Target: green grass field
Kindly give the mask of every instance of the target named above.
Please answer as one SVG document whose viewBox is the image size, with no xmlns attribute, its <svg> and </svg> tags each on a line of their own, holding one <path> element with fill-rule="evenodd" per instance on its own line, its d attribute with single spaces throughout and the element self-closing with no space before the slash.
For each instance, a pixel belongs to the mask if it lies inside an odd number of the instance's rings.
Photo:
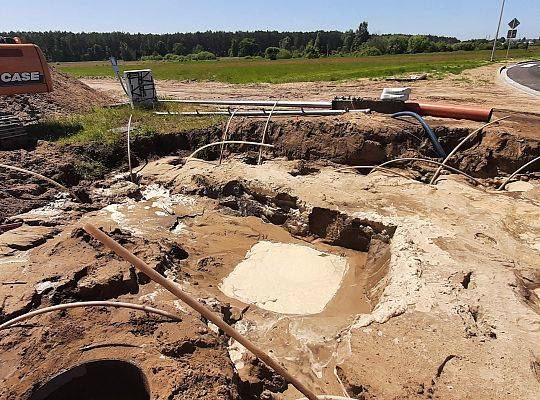
<svg viewBox="0 0 540 400">
<path fill-rule="evenodd" d="M 490 55 L 489 51 L 458 52 L 418 54 L 390 55 L 354 58 L 350 57 L 334 57 L 309 60 L 305 59 L 277 60 L 225 58 L 215 61 L 181 62 L 155 61 L 121 63 L 124 69 L 152 69 L 156 79 L 213 81 L 233 83 L 276 83 L 318 81 L 334 81 L 361 78 L 377 78 L 393 75 L 427 72 L 437 76 L 443 76 L 450 73 L 457 74 L 466 69 L 473 68 L 487 64 Z M 58 63 L 57 66 L 63 71 L 79 77 L 93 77 L 114 76 L 109 62 L 80 62 L 78 63 Z M 540 57 L 540 47 L 534 47 L 528 52 L 521 50 L 512 50 L 510 56 L 517 59 L 531 59 Z M 500 57 L 504 52 L 499 51 Z"/>
</svg>

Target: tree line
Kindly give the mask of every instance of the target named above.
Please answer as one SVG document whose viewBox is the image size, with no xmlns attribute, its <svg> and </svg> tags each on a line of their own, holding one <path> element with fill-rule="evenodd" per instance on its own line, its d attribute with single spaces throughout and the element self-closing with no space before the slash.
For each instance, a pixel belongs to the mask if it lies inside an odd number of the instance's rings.
<svg viewBox="0 0 540 400">
<path fill-rule="evenodd" d="M 488 40 L 478 40 L 460 41 L 454 37 L 427 35 L 406 35 L 396 34 L 374 35 L 369 32 L 368 23 L 364 21 L 354 30 L 344 31 L 286 32 L 271 31 L 235 32 L 212 31 L 189 33 L 157 34 L 135 34 L 119 32 L 101 33 L 78 33 L 57 31 L 37 32 L 7 32 L 0 35 L 7 36 L 20 36 L 25 42 L 37 44 L 44 52 L 48 60 L 53 62 L 74 61 L 95 61 L 108 59 L 111 55 L 126 61 L 152 59 L 185 60 L 205 60 L 220 57 L 263 57 L 274 59 L 295 58 L 299 57 L 314 58 L 336 55 L 374 55 L 489 49 L 491 45 Z M 502 37 L 499 43 L 504 44 Z"/>
</svg>

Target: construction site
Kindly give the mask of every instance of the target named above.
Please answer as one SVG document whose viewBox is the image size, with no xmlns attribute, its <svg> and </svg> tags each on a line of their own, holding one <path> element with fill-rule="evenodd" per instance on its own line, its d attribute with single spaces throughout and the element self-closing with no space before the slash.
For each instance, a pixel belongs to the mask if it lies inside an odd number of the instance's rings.
<svg viewBox="0 0 540 400">
<path fill-rule="evenodd" d="M 305 399 L 539 399 L 540 387 L 540 97 L 509 85 L 502 73 L 507 63 L 494 63 L 440 79 L 425 77 L 272 84 L 237 84 L 154 80 L 149 70 L 79 80 L 49 67 L 53 89 L 15 90 L 0 98 L 0 267 L 0 400 L 122 399 L 262 399 L 290 400 Z M 50 116 L 68 118 L 98 109 L 126 110 L 137 114 L 115 127 L 123 139 L 120 146 L 108 151 L 102 143 L 61 143 L 50 138 L 67 133 L 49 121 Z M 164 119 L 174 126 L 167 134 L 133 136 L 146 118 Z M 209 122 L 201 128 L 175 131 L 174 125 L 189 117 Z M 98 159 L 100 174 L 86 173 Z"/>
</svg>

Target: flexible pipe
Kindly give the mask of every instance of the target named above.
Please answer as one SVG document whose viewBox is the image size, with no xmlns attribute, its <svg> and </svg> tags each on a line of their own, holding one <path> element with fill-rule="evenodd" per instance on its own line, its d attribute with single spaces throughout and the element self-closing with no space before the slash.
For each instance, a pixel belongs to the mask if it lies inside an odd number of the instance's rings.
<svg viewBox="0 0 540 400">
<path fill-rule="evenodd" d="M 132 119 L 132 115 L 131 113 L 128 121 L 127 134 L 127 144 L 128 162 L 130 174 L 130 178 L 132 182 L 134 182 L 134 178 L 132 168 L 131 154 L 130 135 Z"/>
<path fill-rule="evenodd" d="M 445 159 L 442 163 L 442 165 L 438 168 L 429 184 L 434 184 L 437 178 L 439 177 L 440 173 L 445 166 L 448 161 L 469 139 L 477 134 L 487 127 L 506 119 L 510 118 L 510 116 L 506 116 L 485 124 L 481 127 L 474 131 L 461 141 L 450 153 Z"/>
<path fill-rule="evenodd" d="M 138 310 L 163 316 L 179 321 L 181 321 L 180 317 L 174 314 L 161 310 L 155 308 L 137 304 L 121 302 L 105 301 L 91 301 L 87 302 L 80 302 L 61 304 L 36 310 L 22 315 L 6 322 L 0 325 L 0 330 L 6 329 L 18 323 L 42 314 L 73 308 L 92 307 L 104 307 L 125 308 Z"/>
<path fill-rule="evenodd" d="M 29 174 L 36 177 L 46 181 L 68 193 L 77 201 L 81 203 L 83 202 L 69 189 L 63 185 L 45 176 L 38 173 L 17 167 L 12 166 L 4 164 L 0 164 L 0 168 L 3 168 L 13 170 L 20 172 Z"/>
<path fill-rule="evenodd" d="M 386 162 L 376 167 L 379 168 L 386 166 L 395 162 L 408 161 L 414 161 L 427 163 L 440 166 L 443 164 L 439 162 L 432 160 L 420 158 L 397 158 L 399 159 L 394 159 Z M 473 177 L 458 169 L 445 165 L 444 164 L 444 168 L 464 176 L 476 183 L 478 185 L 483 186 L 487 186 L 482 183 Z M 369 175 L 374 171 L 370 171 Z"/>
<path fill-rule="evenodd" d="M 266 122 L 262 137 L 261 143 L 264 144 L 265 142 L 266 135 L 269 125 L 272 116 L 275 110 L 278 103 L 278 101 L 276 101 L 273 106 L 267 119 Z M 258 164 L 259 165 L 261 165 L 262 160 L 262 156 L 263 148 L 262 146 L 259 151 Z"/>
<path fill-rule="evenodd" d="M 226 141 L 228 138 L 228 134 L 231 122 L 236 113 L 239 109 L 237 107 L 231 114 L 226 126 L 226 128 L 222 136 L 222 142 Z M 224 149 L 225 151 L 225 143 L 222 143 L 221 147 L 220 152 L 219 164 L 221 165 Z"/>
<path fill-rule="evenodd" d="M 166 100 L 158 100 L 161 102 L 166 102 L 186 104 L 209 105 L 241 106 L 251 106 L 270 107 L 274 105 L 276 101 L 270 100 L 237 100 L 233 99 L 223 100 L 215 100 L 211 99 L 199 100 L 182 100 L 168 99 Z M 315 108 L 332 108 L 332 102 L 301 101 L 278 101 L 277 107 L 292 107 Z"/>
<path fill-rule="evenodd" d="M 406 179 L 411 179 L 411 178 L 405 175 L 393 170 L 385 168 L 381 168 L 377 166 L 349 166 L 341 168 L 335 170 L 335 172 L 339 172 L 348 170 L 357 169 L 363 169 L 378 170 L 396 175 L 397 176 L 402 177 Z"/>
<path fill-rule="evenodd" d="M 526 168 L 536 162 L 540 160 L 540 157 L 537 157 L 520 168 L 507 178 L 503 183 L 497 190 L 500 190 L 498 191 L 504 190 L 504 189 L 509 182 L 518 174 Z"/>
<path fill-rule="evenodd" d="M 219 145 L 224 144 L 243 144 L 250 145 L 267 147 L 272 148 L 275 146 L 267 144 L 262 144 L 257 142 L 239 141 L 220 141 L 218 142 L 211 143 L 201 147 L 196 150 L 186 159 L 186 163 L 190 161 L 196 154 L 205 149 L 210 147 Z"/>
<path fill-rule="evenodd" d="M 397 118 L 405 116 L 409 116 L 415 118 L 422 126 L 426 134 L 432 143 L 435 150 L 440 157 L 445 157 L 446 154 L 439 141 L 437 137 L 431 128 L 421 116 L 414 112 L 410 111 L 403 111 L 391 115 L 392 118 Z"/>
<path fill-rule="evenodd" d="M 349 112 L 352 113 L 369 113 L 370 109 L 352 110 L 349 111 L 345 110 L 333 110 L 329 109 L 313 110 L 305 110 L 277 110 L 272 114 L 275 116 L 338 116 L 343 115 Z M 184 112 L 160 112 L 158 111 L 153 113 L 159 115 L 169 115 L 192 116 L 213 116 L 230 115 L 230 111 L 206 111 Z M 250 111 L 240 111 L 235 115 L 245 117 L 261 117 L 268 116 L 268 111 L 264 110 L 254 110 Z"/>
<path fill-rule="evenodd" d="M 289 382 L 310 400 L 318 400 L 318 397 L 300 381 L 291 374 L 288 370 L 225 322 L 221 317 L 191 296 L 183 291 L 178 285 L 160 274 L 103 232 L 91 224 L 86 224 L 83 229 L 119 256 L 142 272 L 155 282 L 162 286 L 205 318 L 213 323 L 221 329 L 224 333 L 233 338 L 285 379 Z"/>
</svg>

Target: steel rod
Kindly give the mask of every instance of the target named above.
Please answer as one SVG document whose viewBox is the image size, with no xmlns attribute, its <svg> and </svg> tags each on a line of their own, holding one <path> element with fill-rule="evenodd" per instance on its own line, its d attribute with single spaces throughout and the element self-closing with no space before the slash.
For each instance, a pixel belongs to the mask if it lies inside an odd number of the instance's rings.
<svg viewBox="0 0 540 400">
<path fill-rule="evenodd" d="M 221 142 L 216 142 L 205 145 L 195 150 L 186 160 L 186 164 L 198 153 L 203 150 L 207 148 L 219 145 L 226 144 L 243 144 L 247 145 L 260 146 L 272 148 L 274 147 L 274 145 L 258 143 L 259 142 L 239 141 L 219 141 Z"/>
<path fill-rule="evenodd" d="M 231 114 L 231 115 L 227 123 L 226 128 L 222 136 L 222 142 L 220 152 L 219 164 L 221 165 L 223 157 L 223 153 L 225 149 L 225 141 L 228 140 L 228 134 L 231 123 L 233 118 L 236 114 L 238 112 L 238 108 L 236 108 Z"/>
<path fill-rule="evenodd" d="M 233 99 L 221 100 L 213 100 L 209 99 L 201 100 L 181 100 L 169 99 L 167 100 L 158 100 L 161 102 L 202 105 L 214 105 L 237 106 L 260 106 L 273 107 L 276 101 L 271 100 L 237 100 Z M 277 101 L 277 108 L 278 107 L 292 107 L 315 108 L 332 108 L 332 102 L 324 101 Z"/>
<path fill-rule="evenodd" d="M 262 350 L 224 321 L 221 317 L 190 295 L 186 293 L 174 282 L 166 278 L 160 274 L 103 232 L 90 224 L 86 224 L 83 229 L 119 256 L 142 272 L 155 282 L 163 287 L 205 318 L 216 325 L 226 334 L 237 341 L 268 366 L 290 383 L 310 400 L 318 400 L 318 396 L 295 377 L 284 367 Z"/>
</svg>

